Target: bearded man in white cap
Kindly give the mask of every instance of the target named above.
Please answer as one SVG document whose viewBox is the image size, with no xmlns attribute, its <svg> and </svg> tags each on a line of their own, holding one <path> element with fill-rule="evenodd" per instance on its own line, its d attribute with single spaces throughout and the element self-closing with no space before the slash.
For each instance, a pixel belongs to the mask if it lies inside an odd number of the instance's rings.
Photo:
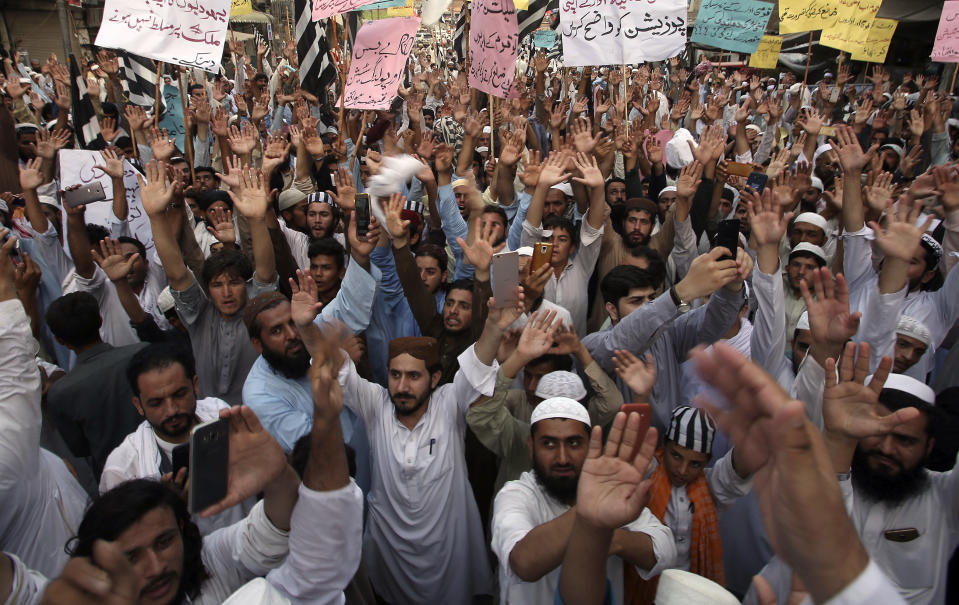
<svg viewBox="0 0 959 605">
<path fill-rule="evenodd" d="M 829 222 L 822 216 L 814 212 L 801 212 L 789 225 L 787 231 L 787 237 L 780 242 L 780 259 L 784 267 L 788 262 L 788 257 L 791 251 L 800 243 L 808 243 L 822 248 L 828 263 L 835 254 L 835 238 L 829 237 L 833 231 L 830 227 Z"/>
<path fill-rule="evenodd" d="M 534 471 L 524 473 L 518 480 L 507 483 L 496 497 L 492 526 L 492 547 L 499 560 L 501 602 L 532 605 L 553 603 L 560 568 L 573 525 L 579 476 L 586 457 L 590 431 L 590 418 L 585 408 L 577 401 L 564 397 L 554 397 L 541 402 L 532 413 L 529 442 Z M 611 585 L 614 603 L 623 603 L 623 561 L 645 578 L 654 577 L 673 563 L 675 548 L 672 533 L 645 508 L 636 520 L 615 531 L 606 565 L 606 574 Z"/>
<path fill-rule="evenodd" d="M 812 290 L 812 285 L 809 279 L 811 275 L 816 269 L 826 266 L 828 262 L 826 255 L 821 247 L 807 242 L 799 242 L 790 252 L 787 262 L 783 263 L 785 269 L 783 273 L 785 310 L 786 314 L 786 326 L 787 344 L 796 327 L 799 317 L 807 308 L 800 291 L 800 283 L 806 281 Z"/>
</svg>

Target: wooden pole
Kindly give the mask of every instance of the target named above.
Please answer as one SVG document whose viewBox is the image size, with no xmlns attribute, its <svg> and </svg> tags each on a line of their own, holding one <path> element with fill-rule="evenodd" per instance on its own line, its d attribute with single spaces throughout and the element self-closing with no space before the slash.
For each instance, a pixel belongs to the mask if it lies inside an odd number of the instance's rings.
<svg viewBox="0 0 959 605">
<path fill-rule="evenodd" d="M 951 83 L 949 90 L 947 95 L 951 96 L 955 88 L 956 80 L 957 73 L 959 73 L 959 64 L 953 64 L 955 65 Z"/>
<path fill-rule="evenodd" d="M 158 128 L 159 112 L 161 97 L 161 89 L 160 85 L 162 77 L 163 62 L 157 60 L 157 68 L 155 88 L 154 124 L 154 128 Z"/>
<path fill-rule="evenodd" d="M 809 32 L 809 39 L 807 49 L 807 57 L 803 83 L 803 95 L 808 81 L 808 77 L 810 65 L 813 36 L 813 32 Z M 802 96 L 801 101 L 802 103 Z"/>
<path fill-rule="evenodd" d="M 470 63 L 469 40 L 470 18 L 471 14 L 470 10 L 464 5 L 463 10 L 466 10 L 464 29 L 464 41 L 466 46 L 465 51 L 465 70 L 468 78 L 469 74 Z"/>
<path fill-rule="evenodd" d="M 191 183 L 195 180 L 193 138 L 192 130 L 185 130 L 184 137 L 184 151 L 187 157 L 189 163 L 191 176 Z M 184 74 L 180 71 L 178 79 L 180 94 L 182 113 L 184 121 L 187 114 L 187 107 L 184 80 Z"/>
<path fill-rule="evenodd" d="M 488 100 L 490 108 L 490 119 L 491 129 L 489 158 L 495 158 L 495 140 L 498 129 L 495 125 L 495 98 L 492 94 L 488 95 Z"/>
<path fill-rule="evenodd" d="M 353 168 L 353 164 L 361 146 L 364 135 L 366 130 L 368 118 L 368 112 L 364 109 L 362 116 L 361 130 L 360 131 L 355 142 L 353 153 L 348 164 L 348 169 L 352 172 Z"/>
<path fill-rule="evenodd" d="M 623 75 L 623 83 L 624 87 L 623 100 L 623 117 L 625 125 L 625 134 L 627 138 L 629 135 L 629 102 L 628 98 L 629 92 L 629 87 L 627 73 L 627 67 L 624 63 L 622 67 Z"/>
</svg>

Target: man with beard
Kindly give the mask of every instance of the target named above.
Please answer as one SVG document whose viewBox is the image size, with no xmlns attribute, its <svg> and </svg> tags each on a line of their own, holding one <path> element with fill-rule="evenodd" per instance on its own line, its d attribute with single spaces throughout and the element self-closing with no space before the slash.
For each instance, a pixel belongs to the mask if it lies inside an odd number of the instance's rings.
<svg viewBox="0 0 959 605">
<path fill-rule="evenodd" d="M 323 238 L 334 238 L 342 244 L 346 243 L 343 234 L 335 232 L 340 220 L 340 211 L 330 195 L 325 192 L 315 192 L 307 195 L 307 213 L 306 217 L 308 234 L 311 242 Z"/>
<path fill-rule="evenodd" d="M 293 323 L 290 301 L 277 291 L 259 295 L 248 304 L 244 317 L 253 348 L 260 354 L 250 371 L 243 388 L 243 400 L 257 415 L 264 427 L 280 444 L 286 453 L 291 453 L 298 439 L 309 432 L 313 422 L 313 398 L 308 373 L 311 361 L 309 354 Z M 369 445 L 363 421 L 352 411 L 345 407 L 341 415 L 342 431 L 346 442 L 356 452 L 357 482 L 365 494 L 369 489 L 370 482 L 369 459 Z M 306 288 L 309 278 L 300 274 L 300 283 Z M 328 317 L 340 319 L 337 315 L 331 313 Z M 320 320 L 328 316 L 320 314 Z"/>
<path fill-rule="evenodd" d="M 800 242 L 790 252 L 782 275 L 784 299 L 784 305 L 786 320 L 785 335 L 792 335 L 796 329 L 799 318 L 806 309 L 806 304 L 801 292 L 801 283 L 805 282 L 807 286 L 811 285 L 811 276 L 816 270 L 827 265 L 826 253 L 819 246 L 805 242 Z"/>
<path fill-rule="evenodd" d="M 590 416 L 580 402 L 564 397 L 554 397 L 541 402 L 532 413 L 528 445 L 533 463 L 533 470 L 506 484 L 496 497 L 492 525 L 492 547 L 499 560 L 501 602 L 545 605 L 553 603 L 560 568 L 573 525 L 579 476 L 586 458 L 590 429 Z M 672 532 L 655 518 L 648 509 L 644 509 L 638 518 L 615 532 L 606 563 L 606 576 L 611 585 L 614 603 L 623 603 L 624 562 L 630 564 L 643 579 L 653 577 L 672 564 L 676 554 Z"/>
<path fill-rule="evenodd" d="M 157 343 L 141 349 L 130 359 L 126 373 L 133 394 L 132 403 L 144 421 L 115 448 L 107 458 L 99 484 L 100 493 L 104 493 L 124 482 L 134 479 L 162 480 L 181 493 L 187 484 L 187 469 L 181 469 L 175 478 L 172 473 L 173 450 L 177 446 L 189 442 L 191 431 L 198 424 L 218 419 L 220 410 L 230 407 L 227 403 L 213 396 L 197 400 L 198 384 L 192 352 L 181 345 L 166 343 Z M 254 502 L 244 502 L 212 517 L 194 519 L 203 536 L 244 519 Z"/>
</svg>

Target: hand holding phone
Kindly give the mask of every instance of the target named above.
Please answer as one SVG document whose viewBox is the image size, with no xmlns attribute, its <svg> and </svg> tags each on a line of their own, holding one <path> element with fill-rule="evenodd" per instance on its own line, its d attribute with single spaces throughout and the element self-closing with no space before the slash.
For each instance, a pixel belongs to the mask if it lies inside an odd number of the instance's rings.
<svg viewBox="0 0 959 605">
<path fill-rule="evenodd" d="M 189 453 L 189 510 L 191 514 L 197 514 L 224 499 L 227 493 L 229 461 L 229 425 L 227 420 L 221 419 L 200 424 L 193 428 L 191 433 Z"/>
<path fill-rule="evenodd" d="M 370 205 L 370 198 L 368 193 L 355 193 L 356 234 L 358 238 L 366 238 L 369 230 L 371 212 Z"/>
<path fill-rule="evenodd" d="M 531 261 L 531 273 L 533 273 L 543 266 L 549 264 L 551 259 L 553 244 L 545 242 L 535 243 L 533 247 L 534 251 Z"/>
<path fill-rule="evenodd" d="M 728 219 L 720 222 L 713 243 L 713 248 L 723 247 L 731 252 L 731 256 L 727 255 L 722 256 L 720 260 L 728 260 L 735 259 L 738 250 L 739 242 L 740 221 L 737 219 Z"/>
<path fill-rule="evenodd" d="M 64 190 L 63 195 L 65 205 L 70 208 L 75 208 L 82 205 L 107 199 L 103 187 L 100 182 L 94 182 L 90 184 L 70 189 Z"/>
</svg>

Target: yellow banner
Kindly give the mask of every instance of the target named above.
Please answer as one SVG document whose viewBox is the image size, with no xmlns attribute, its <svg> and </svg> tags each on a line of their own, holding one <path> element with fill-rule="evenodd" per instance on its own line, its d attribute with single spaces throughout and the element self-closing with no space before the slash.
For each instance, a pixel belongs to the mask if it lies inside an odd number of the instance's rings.
<svg viewBox="0 0 959 605">
<path fill-rule="evenodd" d="M 840 4 L 840 14 L 834 26 L 824 29 L 820 38 L 820 44 L 852 53 L 866 42 L 866 35 L 881 5 L 881 0 L 838 0 Z"/>
<path fill-rule="evenodd" d="M 779 55 L 783 41 L 783 37 L 776 35 L 764 35 L 762 38 L 756 51 L 750 55 L 749 66 L 762 69 L 775 69 L 777 65 Z"/>
<path fill-rule="evenodd" d="M 253 13 L 252 0 L 232 0 L 231 16 L 239 16 Z"/>
<path fill-rule="evenodd" d="M 529 0 L 514 0 L 514 5 L 516 10 L 527 10 L 529 5 Z"/>
<path fill-rule="evenodd" d="M 885 60 L 889 45 L 898 25 L 898 21 L 893 19 L 878 18 L 873 20 L 872 24 L 869 30 L 867 40 L 858 50 L 853 52 L 851 58 L 854 60 L 870 62 L 883 63 Z"/>
<path fill-rule="evenodd" d="M 795 33 L 818 30 L 833 26 L 838 18 L 840 9 L 839 0 L 780 0 L 779 14 L 780 18 L 779 34 Z"/>
</svg>

